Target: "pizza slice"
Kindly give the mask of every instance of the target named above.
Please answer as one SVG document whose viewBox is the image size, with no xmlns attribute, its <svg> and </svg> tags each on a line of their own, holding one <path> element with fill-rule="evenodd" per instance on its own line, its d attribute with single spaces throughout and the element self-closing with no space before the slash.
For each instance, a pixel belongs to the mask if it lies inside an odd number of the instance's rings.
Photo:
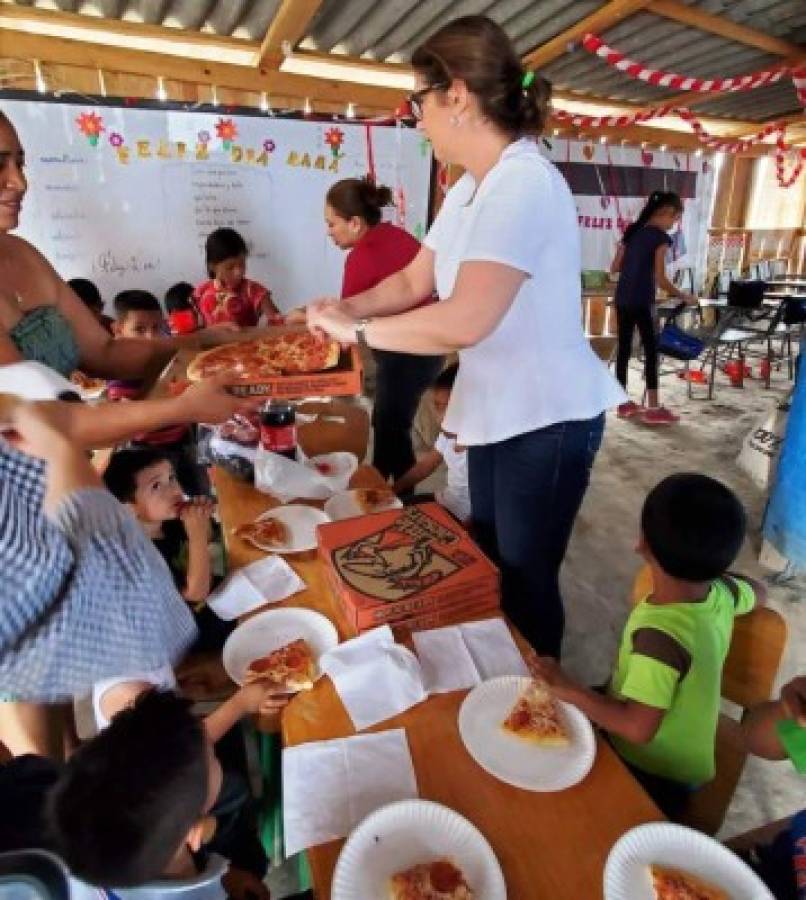
<svg viewBox="0 0 806 900">
<path fill-rule="evenodd" d="M 521 693 L 502 725 L 504 731 L 526 741 L 545 747 L 558 747 L 567 746 L 570 742 L 570 736 L 564 723 L 558 703 L 544 682 L 532 680 Z"/>
<path fill-rule="evenodd" d="M 245 683 L 261 680 L 266 680 L 292 691 L 311 690 L 317 673 L 317 667 L 310 647 L 304 639 L 298 639 L 264 656 L 252 661 L 246 671 Z"/>
<path fill-rule="evenodd" d="M 357 504 L 363 513 L 367 514 L 391 508 L 394 505 L 397 498 L 394 492 L 389 488 L 366 488 L 364 489 L 355 489 L 354 496 Z"/>
<path fill-rule="evenodd" d="M 274 517 L 269 517 L 237 527 L 234 531 L 235 535 L 261 549 L 265 547 L 280 547 L 288 545 L 290 538 L 289 530 L 285 523 Z"/>
<path fill-rule="evenodd" d="M 419 864 L 392 876 L 389 883 L 389 900 L 474 900 L 474 894 L 460 869 L 448 859 L 439 859 L 429 863 Z"/>
<path fill-rule="evenodd" d="M 730 900 L 728 893 L 698 877 L 681 870 L 659 866 L 651 865 L 650 872 L 655 900 Z"/>
</svg>

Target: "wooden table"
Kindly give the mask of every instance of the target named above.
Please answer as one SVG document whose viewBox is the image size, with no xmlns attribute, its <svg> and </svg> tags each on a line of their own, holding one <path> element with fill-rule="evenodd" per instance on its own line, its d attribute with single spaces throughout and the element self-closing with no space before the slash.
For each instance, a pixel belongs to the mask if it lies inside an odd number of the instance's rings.
<svg viewBox="0 0 806 900">
<path fill-rule="evenodd" d="M 533 793 L 511 787 L 490 776 L 474 762 L 462 744 L 457 727 L 458 711 L 466 692 L 438 695 L 369 731 L 405 728 L 414 764 L 420 797 L 440 802 L 470 819 L 490 842 L 502 866 L 511 900 L 602 897 L 603 865 L 612 846 L 623 833 L 636 825 L 664 818 L 606 743 L 597 737 L 597 757 L 591 772 L 581 784 L 560 793 Z M 354 735 L 354 728 L 329 678 L 322 678 L 311 691 L 299 694 L 282 714 L 281 731 L 284 746 Z M 212 470 L 231 571 L 265 555 L 232 535 L 232 529 L 278 503 L 220 469 Z M 307 590 L 273 606 L 303 607 L 320 612 L 333 621 L 342 639 L 351 634 L 325 581 L 321 565 L 314 553 L 290 555 L 288 561 L 308 585 Z M 343 841 L 335 841 L 307 851 L 317 900 L 329 900 L 333 872 Z M 372 467 L 361 466 L 353 477 L 353 486 L 374 486 L 381 477 Z M 264 720 L 258 724 L 262 731 L 276 730 L 276 722 Z"/>
</svg>

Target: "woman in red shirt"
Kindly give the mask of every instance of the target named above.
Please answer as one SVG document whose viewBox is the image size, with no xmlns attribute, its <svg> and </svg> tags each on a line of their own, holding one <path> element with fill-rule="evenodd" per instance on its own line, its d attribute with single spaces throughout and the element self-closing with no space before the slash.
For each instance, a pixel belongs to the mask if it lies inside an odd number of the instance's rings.
<svg viewBox="0 0 806 900">
<path fill-rule="evenodd" d="M 193 293 L 193 301 L 206 327 L 230 323 L 240 327 L 256 326 L 262 315 L 272 318 L 279 315 L 268 289 L 261 284 L 245 277 L 246 270 L 247 246 L 242 236 L 232 228 L 219 228 L 209 235 L 206 242 L 206 263 L 210 279 L 197 286 Z"/>
<path fill-rule="evenodd" d="M 351 179 L 340 180 L 331 187 L 326 196 L 325 213 L 328 235 L 339 248 L 349 250 L 345 262 L 341 298 L 345 299 L 368 290 L 408 265 L 419 252 L 420 243 L 405 230 L 381 220 L 381 210 L 394 202 L 389 187 L 376 185 L 368 179 Z M 373 349 L 377 370 L 373 415 L 374 441 L 373 464 L 385 478 L 399 479 L 416 462 L 411 439 L 411 427 L 421 398 L 443 367 L 445 357 L 417 355 Z M 428 302 L 431 297 L 424 297 L 422 303 Z"/>
</svg>

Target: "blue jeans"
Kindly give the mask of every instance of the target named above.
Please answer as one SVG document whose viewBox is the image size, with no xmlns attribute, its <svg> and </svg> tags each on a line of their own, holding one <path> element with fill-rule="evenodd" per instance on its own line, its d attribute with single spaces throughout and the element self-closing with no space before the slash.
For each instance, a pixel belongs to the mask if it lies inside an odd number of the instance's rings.
<svg viewBox="0 0 806 900">
<path fill-rule="evenodd" d="M 469 479 L 474 533 L 482 549 L 500 567 L 502 578 L 502 603 L 504 611 L 538 653 L 559 658 L 565 619 L 559 584 L 559 573 L 576 516 L 589 483 L 590 472 L 603 435 L 605 418 L 603 413 L 592 419 L 559 423 L 493 444 L 469 447 Z"/>
</svg>

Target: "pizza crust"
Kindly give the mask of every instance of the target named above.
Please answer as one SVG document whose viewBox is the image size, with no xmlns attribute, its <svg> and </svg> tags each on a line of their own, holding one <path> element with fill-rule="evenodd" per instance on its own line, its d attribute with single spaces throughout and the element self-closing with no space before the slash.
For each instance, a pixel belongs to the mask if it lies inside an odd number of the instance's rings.
<svg viewBox="0 0 806 900">
<path fill-rule="evenodd" d="M 312 689 L 317 673 L 317 667 L 310 647 L 304 639 L 299 639 L 251 662 L 245 676 L 245 683 L 265 680 L 294 692 Z"/>
<path fill-rule="evenodd" d="M 366 488 L 362 489 L 355 489 L 354 494 L 356 502 L 361 511 L 366 514 L 372 513 L 390 508 L 394 503 L 396 496 L 394 492 L 388 488 Z"/>
<path fill-rule="evenodd" d="M 526 742 L 545 747 L 564 747 L 570 744 L 570 736 L 564 722 L 558 703 L 544 683 L 532 680 L 521 693 L 501 726 L 506 733 Z"/>
<path fill-rule="evenodd" d="M 690 874 L 682 870 L 660 866 L 650 865 L 649 870 L 654 892 L 655 900 L 730 900 L 730 896 L 726 892 L 698 877 Z"/>
<path fill-rule="evenodd" d="M 290 532 L 288 526 L 279 519 L 270 516 L 264 519 L 237 527 L 234 531 L 235 535 L 260 549 L 266 547 L 280 547 L 287 546 L 290 541 Z"/>
</svg>

